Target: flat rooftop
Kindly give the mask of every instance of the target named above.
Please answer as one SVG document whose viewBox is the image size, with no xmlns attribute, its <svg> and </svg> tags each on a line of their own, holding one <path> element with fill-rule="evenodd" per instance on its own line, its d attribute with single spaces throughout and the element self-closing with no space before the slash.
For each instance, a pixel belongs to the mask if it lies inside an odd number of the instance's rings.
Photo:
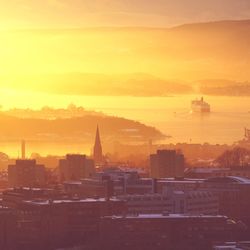
<svg viewBox="0 0 250 250">
<path fill-rule="evenodd" d="M 193 184 L 200 183 L 204 182 L 205 179 L 197 179 L 185 178 L 181 179 L 169 178 L 160 178 L 162 179 L 158 179 L 157 182 L 160 183 L 178 183 Z"/>
<path fill-rule="evenodd" d="M 229 219 L 225 216 L 219 215 L 198 215 L 172 214 L 140 214 L 138 215 L 117 216 L 108 216 L 104 218 L 115 219 Z"/>
<path fill-rule="evenodd" d="M 70 199 L 52 200 L 45 200 L 41 199 L 33 200 L 27 200 L 23 201 L 24 204 L 28 204 L 36 206 L 43 206 L 55 204 L 55 205 L 62 204 L 71 204 L 88 203 L 103 202 L 107 202 L 107 199 L 103 198 L 93 199 L 95 198 L 89 198 L 87 199 Z M 113 202 L 120 201 L 122 200 L 115 198 L 110 198 L 109 201 Z"/>
</svg>

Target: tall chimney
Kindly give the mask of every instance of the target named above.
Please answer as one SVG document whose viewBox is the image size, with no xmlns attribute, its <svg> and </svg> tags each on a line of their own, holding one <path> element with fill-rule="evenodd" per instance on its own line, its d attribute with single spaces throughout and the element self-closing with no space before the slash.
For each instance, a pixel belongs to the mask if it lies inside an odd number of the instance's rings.
<svg viewBox="0 0 250 250">
<path fill-rule="evenodd" d="M 25 159 L 26 157 L 26 142 L 23 140 L 22 139 L 21 145 L 22 159 Z"/>
</svg>

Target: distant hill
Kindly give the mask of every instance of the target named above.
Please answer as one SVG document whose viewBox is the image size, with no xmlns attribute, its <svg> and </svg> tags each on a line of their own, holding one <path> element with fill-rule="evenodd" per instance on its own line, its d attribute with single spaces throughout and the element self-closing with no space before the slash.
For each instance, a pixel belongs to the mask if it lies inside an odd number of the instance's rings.
<svg viewBox="0 0 250 250">
<path fill-rule="evenodd" d="M 36 83 L 36 90 L 58 94 L 94 96 L 121 96 L 119 95 L 128 96 L 166 96 L 176 94 L 188 94 L 193 92 L 193 88 L 184 81 L 170 80 L 165 80 L 149 74 L 137 73 L 139 74 L 114 74 L 110 75 L 106 74 L 91 74 L 76 72 L 74 73 L 50 74 L 27 76 L 19 76 L 16 83 L 18 82 L 24 82 L 30 86 L 34 83 Z M 3 83 L 4 82 L 9 80 L 2 79 Z M 16 88 L 19 88 L 18 84 Z"/>
<path fill-rule="evenodd" d="M 65 118 L 46 119 L 32 118 L 23 118 L 6 115 L 7 112 L 0 114 L 0 140 L 9 142 L 19 140 L 23 138 L 34 141 L 40 142 L 44 141 L 51 142 L 76 142 L 93 143 L 97 124 L 99 125 L 103 139 L 107 142 L 124 141 L 133 143 L 134 142 L 147 141 L 151 139 L 157 140 L 165 137 L 160 131 L 153 127 L 147 126 L 141 123 L 123 118 L 108 116 L 101 114 L 87 114 L 83 116 L 76 116 Z M 44 116 L 44 112 L 41 111 L 41 116 Z"/>
<path fill-rule="evenodd" d="M 64 94 L 95 95 L 134 95 L 139 96 L 168 95 L 180 93 L 190 93 L 195 83 L 201 79 L 223 79 L 236 82 L 243 82 L 250 81 L 250 20 L 244 21 L 227 21 L 206 23 L 188 24 L 172 28 L 111 28 L 68 29 L 36 30 L 23 30 L 8 32 L 1 31 L 1 45 L 0 52 L 3 51 L 1 60 L 6 63 L 2 66 L 2 72 L 8 72 L 9 68 L 4 68 L 11 64 L 11 74 L 0 75 L 0 82 L 10 87 Z"/>
<path fill-rule="evenodd" d="M 197 86 L 199 90 L 200 93 L 206 95 L 229 96 L 250 96 L 250 83 L 249 81 L 243 82 L 233 81 L 221 79 L 207 79 L 209 80 L 204 80 L 197 82 Z"/>
<path fill-rule="evenodd" d="M 241 83 L 237 83 L 237 82 L 230 85 L 222 86 L 221 85 L 215 86 L 208 86 L 210 85 L 202 86 L 200 88 L 200 92 L 203 94 L 208 95 L 227 96 L 250 96 L 250 84 L 249 82 Z"/>
</svg>

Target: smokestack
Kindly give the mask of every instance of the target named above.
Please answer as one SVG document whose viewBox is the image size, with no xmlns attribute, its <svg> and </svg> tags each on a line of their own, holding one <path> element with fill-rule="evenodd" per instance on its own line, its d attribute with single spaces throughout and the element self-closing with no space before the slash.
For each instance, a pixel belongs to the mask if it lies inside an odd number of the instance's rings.
<svg viewBox="0 0 250 250">
<path fill-rule="evenodd" d="M 26 157 L 26 142 L 23 140 L 22 139 L 21 145 L 22 159 L 25 159 Z"/>
</svg>

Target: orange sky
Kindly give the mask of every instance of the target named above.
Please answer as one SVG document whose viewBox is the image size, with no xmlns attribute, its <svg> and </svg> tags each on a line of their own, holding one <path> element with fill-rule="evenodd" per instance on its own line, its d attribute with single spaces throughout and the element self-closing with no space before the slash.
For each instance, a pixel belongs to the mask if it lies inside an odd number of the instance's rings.
<svg viewBox="0 0 250 250">
<path fill-rule="evenodd" d="M 66 93 L 71 88 L 75 89 L 74 94 L 79 93 L 84 94 L 84 89 L 91 84 L 96 88 L 101 84 L 106 84 L 108 89 L 114 83 L 124 84 L 123 75 L 138 73 L 148 74 L 164 79 L 173 79 L 182 83 L 207 78 L 220 78 L 242 80 L 248 80 L 248 59 L 244 50 L 233 52 L 230 46 L 236 47 L 239 43 L 230 37 L 222 38 L 218 41 L 208 34 L 209 39 L 200 39 L 204 34 L 198 34 L 199 39 L 185 35 L 171 35 L 165 30 L 115 30 L 109 29 L 103 30 L 79 29 L 83 27 L 104 26 L 141 26 L 166 27 L 185 23 L 227 19 L 244 19 L 250 17 L 250 2 L 246 0 L 212 0 L 208 1 L 196 0 L 159 0 L 155 1 L 149 0 L 44 0 L 14 0 L 8 1 L 0 0 L 0 56 L 0 98 L 2 93 L 22 93 L 19 91 L 41 91 Z M 90 74 L 99 74 L 93 77 L 83 76 L 77 78 L 78 74 Z M 227 47 L 223 46 L 221 51 L 221 42 L 228 44 L 228 40 L 233 42 Z M 149 79 L 143 79 L 148 85 L 154 81 L 149 75 Z M 133 85 L 133 76 L 125 78 Z M 68 77 L 73 73 L 72 80 Z M 79 28 L 78 30 L 68 28 Z M 234 67 L 240 65 L 239 69 Z"/>
<path fill-rule="evenodd" d="M 105 112 L 112 108 L 118 108 L 111 114 L 129 117 L 128 113 L 120 113 L 119 108 L 125 109 L 143 108 L 146 101 L 150 109 L 154 103 L 157 109 L 162 107 L 162 98 L 158 103 L 151 97 L 146 99 L 126 98 L 120 95 L 178 95 L 172 92 L 168 93 L 170 83 L 176 87 L 177 83 L 196 87 L 196 81 L 206 79 L 225 79 L 244 82 L 250 80 L 250 62 L 249 55 L 250 33 L 250 22 L 237 23 L 202 24 L 205 26 L 186 26 L 170 29 L 171 27 L 188 23 L 196 23 L 223 20 L 235 20 L 250 19 L 250 0 L 244 0 L 62 0 L 0 0 L 0 105 L 5 109 L 16 107 L 39 108 L 46 105 L 55 107 L 67 106 L 71 101 L 90 109 L 95 109 Z M 179 99 L 175 102 L 168 97 L 166 106 L 174 108 L 177 102 L 188 110 L 190 102 L 194 97 L 187 96 L 185 105 Z M 145 117 L 158 126 L 157 122 L 146 113 Z M 166 113 L 159 113 L 161 120 Z M 113 94 L 120 97 L 110 98 Z M 137 114 L 132 118 L 139 119 Z M 96 96 L 103 93 L 104 97 Z M 149 120 L 142 119 L 143 123 Z"/>
<path fill-rule="evenodd" d="M 247 0 L 177 0 L 125 0 L 69 0 L 13 0 L 9 1 L 0 0 L 0 28 L 31 27 L 35 28 L 40 27 L 66 27 L 107 26 L 162 26 L 176 25 L 184 23 L 229 19 L 246 19 L 250 17 L 250 2 Z"/>
</svg>

